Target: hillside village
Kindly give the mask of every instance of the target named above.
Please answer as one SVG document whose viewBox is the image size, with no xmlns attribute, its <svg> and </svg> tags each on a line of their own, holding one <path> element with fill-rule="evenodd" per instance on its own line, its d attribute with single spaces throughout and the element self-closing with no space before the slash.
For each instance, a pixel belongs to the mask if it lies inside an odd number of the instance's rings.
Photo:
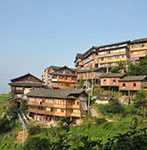
<svg viewBox="0 0 147 150">
<path fill-rule="evenodd" d="M 18 139 L 24 138 L 20 143 L 20 144 L 24 143 L 30 133 L 29 129 L 31 125 L 33 131 L 34 126 L 39 128 L 38 134 L 44 134 L 44 131 L 40 132 L 41 128 L 50 128 L 54 127 L 57 128 L 63 126 L 67 129 L 67 126 L 75 127 L 76 133 L 80 132 L 79 128 L 83 126 L 84 128 L 85 121 L 87 126 L 90 119 L 89 127 L 81 129 L 84 131 L 93 126 L 107 122 L 112 124 L 121 120 L 125 114 L 129 118 L 139 111 L 139 115 L 133 120 L 134 130 L 138 135 L 141 134 L 136 131 L 138 121 L 141 127 L 141 123 L 144 131 L 146 130 L 147 124 L 146 120 L 147 110 L 147 38 L 143 39 L 140 39 L 129 41 L 124 41 L 122 42 L 99 46 L 94 46 L 90 48 L 83 54 L 77 52 L 74 62 L 76 68 L 71 68 L 66 64 L 63 66 L 54 66 L 52 65 L 44 69 L 41 79 L 35 76 L 30 73 L 11 79 L 9 84 L 10 88 L 10 94 L 9 99 L 10 105 L 13 105 L 15 111 L 25 131 Z M 125 133 L 127 127 L 127 123 L 123 125 L 125 129 L 122 129 L 121 133 Z M 96 141 L 97 137 L 92 135 L 92 141 Z M 122 113 L 121 118 L 118 119 L 118 114 Z M 93 131 L 89 133 L 91 137 L 92 132 L 97 132 L 99 131 Z M 134 120 L 139 117 L 139 121 Z M 86 139 L 86 144 L 90 140 Z M 93 145 L 98 146 L 98 142 Z M 100 149 L 100 144 L 99 147 L 94 149 Z M 124 110 L 129 108 L 131 110 Z"/>
</svg>

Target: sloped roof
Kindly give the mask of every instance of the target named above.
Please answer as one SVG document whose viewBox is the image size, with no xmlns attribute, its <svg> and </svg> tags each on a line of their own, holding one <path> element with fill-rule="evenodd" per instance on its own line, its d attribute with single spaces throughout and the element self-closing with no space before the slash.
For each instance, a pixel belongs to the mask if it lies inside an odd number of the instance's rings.
<svg viewBox="0 0 147 150">
<path fill-rule="evenodd" d="M 126 76 L 118 81 L 123 82 L 136 81 L 142 81 L 147 77 L 145 76 Z"/>
<path fill-rule="evenodd" d="M 23 78 L 30 76 L 34 78 L 43 83 L 44 82 L 35 76 L 29 73 L 24 75 L 23 75 L 13 79 L 11 79 L 11 82 L 14 82 Z"/>
<path fill-rule="evenodd" d="M 47 87 L 42 83 L 27 83 L 23 82 L 25 83 L 17 82 L 13 82 L 8 84 L 11 86 L 24 87 Z"/>
<path fill-rule="evenodd" d="M 85 93 L 83 90 L 73 90 L 57 89 L 36 89 L 27 94 L 28 97 L 35 97 L 48 98 L 52 98 L 67 99 L 75 99 L 77 94 L 78 95 L 79 95 L 84 92 Z"/>
<path fill-rule="evenodd" d="M 104 47 L 114 46 L 114 45 L 121 45 L 121 44 L 126 44 L 126 43 L 129 43 L 130 41 L 122 41 L 122 42 L 117 42 L 118 43 L 106 44 L 106 45 L 102 45 L 98 47 L 97 48 L 104 48 Z M 95 47 L 96 48 L 96 47 Z"/>
<path fill-rule="evenodd" d="M 54 69 L 52 70 L 56 70 L 54 71 L 59 70 L 63 68 L 67 68 L 73 71 L 76 71 L 76 68 L 72 68 L 65 66 L 52 66 L 52 65 L 48 67 L 44 70 L 46 70 L 52 68 Z"/>
<path fill-rule="evenodd" d="M 143 39 L 138 39 L 131 41 L 132 44 L 144 42 L 147 42 L 147 38 L 141 38 Z"/>
<path fill-rule="evenodd" d="M 106 73 L 99 76 L 101 78 L 120 78 L 126 75 L 124 74 L 126 73 Z"/>
</svg>

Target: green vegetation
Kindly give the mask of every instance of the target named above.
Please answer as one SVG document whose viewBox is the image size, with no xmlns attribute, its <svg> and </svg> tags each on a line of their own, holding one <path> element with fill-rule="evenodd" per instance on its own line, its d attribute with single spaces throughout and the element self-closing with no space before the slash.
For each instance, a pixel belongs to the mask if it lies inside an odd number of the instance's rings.
<svg viewBox="0 0 147 150">
<path fill-rule="evenodd" d="M 12 150 L 20 147 L 21 146 L 16 143 L 16 139 L 18 132 L 18 131 L 22 130 L 20 122 L 17 120 L 16 109 L 15 105 L 11 104 L 9 100 L 9 94 L 3 94 L 1 95 L 0 96 L 0 149 L 4 150 L 8 150 L 12 149 Z"/>
<path fill-rule="evenodd" d="M 127 71 L 126 70 L 126 66 L 125 68 L 126 64 L 125 63 L 120 61 L 120 63 L 119 61 L 117 66 L 113 66 L 110 71 L 113 73 L 119 73 Z"/>
<path fill-rule="evenodd" d="M 5 110 L 7 110 L 10 105 L 9 102 L 9 95 L 7 94 L 4 94 L 0 95 L 0 117 L 1 119 L 2 115 L 4 115 Z"/>
<path fill-rule="evenodd" d="M 136 108 L 140 115 L 143 115 L 144 119 L 147 115 L 147 93 L 145 91 L 141 90 L 142 91 L 138 91 L 134 99 L 134 107 Z"/>
<path fill-rule="evenodd" d="M 133 64 L 134 63 L 129 64 L 128 69 L 128 75 L 147 75 L 147 55 L 146 57 L 142 59 L 137 63 Z"/>
<path fill-rule="evenodd" d="M 66 119 L 62 118 L 61 121 L 62 122 L 60 127 L 45 128 L 41 128 L 33 125 L 30 125 L 28 129 L 29 135 L 26 141 L 22 144 L 17 144 L 16 138 L 19 131 L 23 131 L 21 125 L 14 113 L 15 107 L 9 104 L 10 103 L 6 100 L 8 105 L 5 114 L 9 119 L 7 117 L 1 118 L 0 127 L 6 124 L 4 135 L 0 135 L 0 149 L 5 150 L 23 150 L 21 149 L 28 150 L 71 150 L 103 150 L 128 149 L 133 150 L 137 147 L 139 149 L 145 150 L 147 146 L 147 131 L 146 127 L 147 121 L 142 114 L 138 113 L 138 108 L 133 105 L 122 105 L 115 99 L 106 105 L 102 105 L 93 104 L 93 106 L 97 112 L 101 117 L 101 118 L 92 117 L 91 115 L 86 116 L 83 121 L 82 125 L 76 126 L 65 125 Z M 136 99 L 140 98 L 139 96 L 144 94 L 141 92 L 134 98 Z M 0 106 L 4 107 L 4 103 Z M 6 123 L 3 119 L 6 118 Z"/>
</svg>

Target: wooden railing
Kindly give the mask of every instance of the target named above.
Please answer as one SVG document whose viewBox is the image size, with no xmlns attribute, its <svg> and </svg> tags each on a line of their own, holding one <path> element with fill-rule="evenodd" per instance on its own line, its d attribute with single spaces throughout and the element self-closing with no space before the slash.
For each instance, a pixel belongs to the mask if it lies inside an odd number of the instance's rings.
<svg viewBox="0 0 147 150">
<path fill-rule="evenodd" d="M 74 113 L 64 112 L 50 111 L 36 109 L 30 108 L 27 110 L 31 113 L 39 114 L 46 115 L 56 116 L 65 117 L 81 117 L 81 113 Z"/>
<path fill-rule="evenodd" d="M 133 48 L 131 46 L 130 51 L 138 51 L 147 50 L 147 47 L 143 47 Z"/>
<path fill-rule="evenodd" d="M 80 109 L 80 106 L 78 105 L 74 105 L 66 104 L 68 105 L 64 104 L 56 104 L 42 103 L 43 104 L 39 103 L 33 102 L 28 102 L 28 105 L 33 106 L 41 106 L 53 108 L 65 108 L 63 109 L 67 108 L 76 109 Z"/>
<path fill-rule="evenodd" d="M 64 112 L 59 112 L 55 111 L 57 112 L 53 111 L 50 111 L 37 109 L 29 108 L 28 111 L 32 113 L 40 114 L 45 115 L 57 116 L 61 116 L 65 117 L 66 115 L 66 113 Z"/>
<path fill-rule="evenodd" d="M 101 63 L 108 63 L 115 62 L 126 61 L 128 59 L 126 58 L 113 58 L 115 59 L 102 60 L 98 62 Z"/>
<path fill-rule="evenodd" d="M 125 52 L 116 52 L 114 53 L 106 54 L 98 55 L 97 58 L 106 57 L 119 55 L 125 55 L 127 53 Z"/>
</svg>

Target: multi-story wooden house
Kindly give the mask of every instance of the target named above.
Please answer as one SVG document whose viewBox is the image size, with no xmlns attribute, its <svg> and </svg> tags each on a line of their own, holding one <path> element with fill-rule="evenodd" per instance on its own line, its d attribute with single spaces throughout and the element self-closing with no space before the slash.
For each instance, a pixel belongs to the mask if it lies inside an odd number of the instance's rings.
<svg viewBox="0 0 147 150">
<path fill-rule="evenodd" d="M 127 69 L 127 66 L 128 62 L 138 60 L 146 56 L 147 56 L 147 38 L 145 39 L 140 39 L 131 41 L 127 41 L 100 46 L 94 46 L 87 51 L 85 53 L 81 54 L 78 53 L 75 59 L 75 65 L 77 69 L 77 78 L 78 82 L 80 79 L 89 80 L 91 80 L 91 78 L 97 81 L 98 84 L 99 79 L 96 77 L 101 75 L 101 73 L 109 73 L 112 67 L 114 66 L 118 66 L 119 61 L 120 62 L 123 62 Z"/>
<path fill-rule="evenodd" d="M 125 76 L 124 72 L 123 74 L 121 73 L 109 73 L 107 74 L 102 74 L 100 77 L 100 87 L 101 87 L 106 90 L 113 91 L 119 91 L 119 80 Z"/>
<path fill-rule="evenodd" d="M 110 69 L 114 66 L 117 66 L 119 62 L 123 62 L 127 64 L 127 63 L 129 59 L 129 42 L 131 41 L 126 41 L 124 42 L 116 43 L 102 46 L 98 47 L 95 47 L 97 53 L 96 57 L 95 66 L 97 66 L 99 68 L 107 68 L 107 73 L 108 73 Z"/>
<path fill-rule="evenodd" d="M 76 73 L 76 69 L 70 68 L 66 67 L 68 66 L 61 67 L 55 66 L 51 66 L 47 68 L 44 71 L 43 76 L 43 80 L 46 84 L 47 85 L 50 87 L 62 89 L 74 89 L 76 84 L 76 77 L 77 79 Z"/>
<path fill-rule="evenodd" d="M 119 80 L 119 90 L 122 94 L 123 95 L 128 95 L 126 96 L 134 95 L 137 91 L 142 90 L 147 90 L 147 76 L 125 76 L 125 77 Z"/>
<path fill-rule="evenodd" d="M 78 90 L 57 89 L 42 89 L 40 90 L 35 90 L 29 93 L 28 94 L 28 111 L 30 118 L 31 116 L 33 120 L 41 121 L 43 120 L 45 121 L 58 120 L 63 117 L 73 119 L 73 120 L 78 119 L 84 117 L 87 112 L 88 108 L 87 103 L 87 99 L 88 95 L 84 91 Z"/>
<path fill-rule="evenodd" d="M 9 82 L 10 88 L 11 92 L 10 90 L 12 100 L 20 102 L 20 101 L 24 99 L 25 101 L 26 97 L 26 94 L 32 90 L 37 88 L 41 89 L 39 88 L 45 88 L 45 85 L 43 81 L 33 75 L 29 73 L 24 75 L 11 80 L 10 84 Z"/>
<path fill-rule="evenodd" d="M 143 57 L 147 56 L 147 38 L 143 39 L 139 39 L 132 41 L 131 40 L 130 47 L 130 57 L 131 61 L 133 61 L 134 62 L 139 60 L 140 59 L 145 58 Z"/>
<path fill-rule="evenodd" d="M 91 48 L 83 54 L 77 54 L 77 55 L 74 62 L 75 62 L 75 65 L 77 69 L 77 79 L 78 83 L 82 78 L 82 80 L 86 80 L 90 82 L 91 84 L 91 82 L 98 83 L 97 76 L 100 75 L 100 74 L 105 72 L 105 70 L 102 70 L 96 66 L 95 62 L 96 54 L 96 49 L 95 51 L 94 47 Z"/>
<path fill-rule="evenodd" d="M 95 79 L 97 82 L 98 84 L 98 79 L 97 77 L 101 75 L 103 73 L 108 73 L 110 69 L 114 66 L 117 66 L 119 62 L 124 62 L 126 65 L 129 59 L 129 42 L 131 41 L 126 41 L 124 42 L 117 43 L 101 46 L 97 47 L 95 46 L 89 49 L 86 53 L 82 54 L 77 54 L 75 61 L 75 65 L 77 69 L 77 80 L 84 79 L 84 80 L 88 80 Z"/>
</svg>

